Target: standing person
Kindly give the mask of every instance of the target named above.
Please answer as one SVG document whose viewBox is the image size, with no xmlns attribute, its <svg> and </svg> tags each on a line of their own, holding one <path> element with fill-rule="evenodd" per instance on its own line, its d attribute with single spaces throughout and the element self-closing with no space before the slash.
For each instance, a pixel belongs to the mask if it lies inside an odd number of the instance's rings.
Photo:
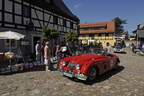
<svg viewBox="0 0 144 96">
<path fill-rule="evenodd" d="M 99 51 L 102 51 L 103 50 L 103 46 L 101 42 L 100 41 L 98 45 Z"/>
<path fill-rule="evenodd" d="M 49 46 L 49 44 L 48 40 L 45 44 L 44 51 L 44 60 L 45 58 L 44 63 L 46 66 L 46 71 L 50 71 L 50 50 L 48 44 Z"/>
<path fill-rule="evenodd" d="M 67 46 L 66 54 L 67 56 L 71 56 L 72 54 L 72 52 L 69 46 L 69 44 L 70 43 L 66 42 L 66 48 Z"/>
<path fill-rule="evenodd" d="M 57 46 L 56 44 L 56 49 L 55 53 L 56 57 L 61 50 L 61 42 L 58 42 Z"/>
<path fill-rule="evenodd" d="M 41 56 L 40 51 L 41 47 L 40 46 L 40 40 L 38 40 L 36 46 L 35 45 L 36 57 L 36 61 L 40 61 Z"/>
<path fill-rule="evenodd" d="M 41 53 L 41 62 L 44 62 L 44 52 L 45 42 L 44 40 L 41 46 L 41 51 L 40 49 Z"/>
<path fill-rule="evenodd" d="M 80 40 L 78 43 L 77 49 L 75 53 L 77 54 L 75 55 L 79 55 L 83 53 L 84 51 L 84 47 L 83 49 L 82 42 Z"/>
<path fill-rule="evenodd" d="M 107 42 L 106 47 L 107 54 L 108 53 L 110 53 L 112 48 L 109 43 L 110 42 Z"/>
</svg>

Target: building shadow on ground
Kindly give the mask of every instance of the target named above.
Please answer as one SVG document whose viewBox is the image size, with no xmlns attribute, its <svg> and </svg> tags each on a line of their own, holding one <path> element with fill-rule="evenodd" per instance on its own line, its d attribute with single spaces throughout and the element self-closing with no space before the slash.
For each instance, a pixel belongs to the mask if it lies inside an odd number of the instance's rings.
<svg viewBox="0 0 144 96">
<path fill-rule="evenodd" d="M 127 52 L 116 52 L 114 53 L 121 54 L 127 54 Z"/>
<path fill-rule="evenodd" d="M 73 81 L 86 84 L 87 85 L 92 85 L 99 82 L 102 82 L 108 79 L 114 75 L 119 73 L 120 72 L 124 70 L 124 67 L 122 66 L 118 66 L 118 68 L 116 69 L 111 70 L 107 72 L 102 75 L 98 76 L 95 80 L 90 82 L 86 81 L 82 81 L 77 79 L 70 79 Z"/>
</svg>

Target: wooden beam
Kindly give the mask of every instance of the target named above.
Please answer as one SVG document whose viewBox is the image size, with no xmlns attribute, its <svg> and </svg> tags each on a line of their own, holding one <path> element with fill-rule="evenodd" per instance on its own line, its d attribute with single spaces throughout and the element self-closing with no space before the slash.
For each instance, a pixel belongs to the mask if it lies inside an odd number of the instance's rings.
<svg viewBox="0 0 144 96">
<path fill-rule="evenodd" d="M 15 29 L 16 28 L 15 19 L 15 13 L 14 15 L 15 11 L 15 5 L 14 0 L 12 2 L 12 16 L 13 20 L 12 20 L 15 25 Z"/>
<path fill-rule="evenodd" d="M 38 15 L 35 9 L 34 10 L 37 18 L 39 19 Z M 42 27 L 41 23 L 38 19 L 38 21 L 40 25 L 40 27 Z"/>
<path fill-rule="evenodd" d="M 2 27 L 4 27 L 5 15 L 4 13 L 5 9 L 5 0 L 2 0 Z"/>
</svg>

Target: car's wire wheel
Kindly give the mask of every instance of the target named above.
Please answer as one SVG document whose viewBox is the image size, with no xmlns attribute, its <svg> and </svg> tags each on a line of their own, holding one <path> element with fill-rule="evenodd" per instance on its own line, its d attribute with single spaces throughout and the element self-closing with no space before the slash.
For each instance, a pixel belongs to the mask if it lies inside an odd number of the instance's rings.
<svg viewBox="0 0 144 96">
<path fill-rule="evenodd" d="M 88 81 L 92 81 L 96 78 L 97 74 L 97 70 L 94 66 L 90 68 L 88 74 Z"/>
</svg>

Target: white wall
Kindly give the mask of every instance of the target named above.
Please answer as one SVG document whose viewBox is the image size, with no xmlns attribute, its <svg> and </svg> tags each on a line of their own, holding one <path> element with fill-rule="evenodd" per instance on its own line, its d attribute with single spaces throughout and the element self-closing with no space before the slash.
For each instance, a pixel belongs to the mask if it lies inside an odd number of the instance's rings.
<svg viewBox="0 0 144 96">
<path fill-rule="evenodd" d="M 21 18 L 23 17 L 19 16 L 15 16 L 15 23 L 22 24 L 22 19 Z"/>
<path fill-rule="evenodd" d="M 70 27 L 70 23 L 71 22 L 67 21 L 67 27 Z"/>
<path fill-rule="evenodd" d="M 51 15 L 45 14 L 44 15 L 44 20 L 47 21 L 49 20 L 50 16 Z"/>
<path fill-rule="evenodd" d="M 15 3 L 15 13 L 21 15 L 22 15 L 21 9 L 22 11 L 22 6 L 19 4 Z"/>
<path fill-rule="evenodd" d="M 29 6 L 29 3 L 25 2 L 22 4 Z"/>
<path fill-rule="evenodd" d="M 53 25 L 51 24 L 48 25 L 49 28 L 53 28 Z"/>
<path fill-rule="evenodd" d="M 16 1 L 20 3 L 21 3 L 21 0 L 14 0 Z"/>
<path fill-rule="evenodd" d="M 5 21 L 10 22 L 12 22 L 13 18 L 12 20 L 12 14 L 6 13 L 5 14 Z"/>
<path fill-rule="evenodd" d="M 32 18 L 37 18 L 35 12 L 34 8 L 33 10 L 32 8 L 31 11 Z"/>
<path fill-rule="evenodd" d="M 25 18 L 24 16 L 24 24 L 28 24 L 30 20 L 29 18 Z"/>
<path fill-rule="evenodd" d="M 0 0 L 0 11 L 2 8 L 2 0 Z"/>
<path fill-rule="evenodd" d="M 40 11 L 36 10 L 37 16 L 38 14 L 38 19 L 43 20 L 43 13 Z"/>
<path fill-rule="evenodd" d="M 12 12 L 12 1 L 6 0 L 5 1 L 5 10 L 11 12 Z"/>
<path fill-rule="evenodd" d="M 50 21 L 51 22 L 53 22 L 53 16 L 51 16 Z"/>
<path fill-rule="evenodd" d="M 33 20 L 33 22 L 34 26 L 39 27 L 40 27 L 38 20 Z"/>
</svg>

